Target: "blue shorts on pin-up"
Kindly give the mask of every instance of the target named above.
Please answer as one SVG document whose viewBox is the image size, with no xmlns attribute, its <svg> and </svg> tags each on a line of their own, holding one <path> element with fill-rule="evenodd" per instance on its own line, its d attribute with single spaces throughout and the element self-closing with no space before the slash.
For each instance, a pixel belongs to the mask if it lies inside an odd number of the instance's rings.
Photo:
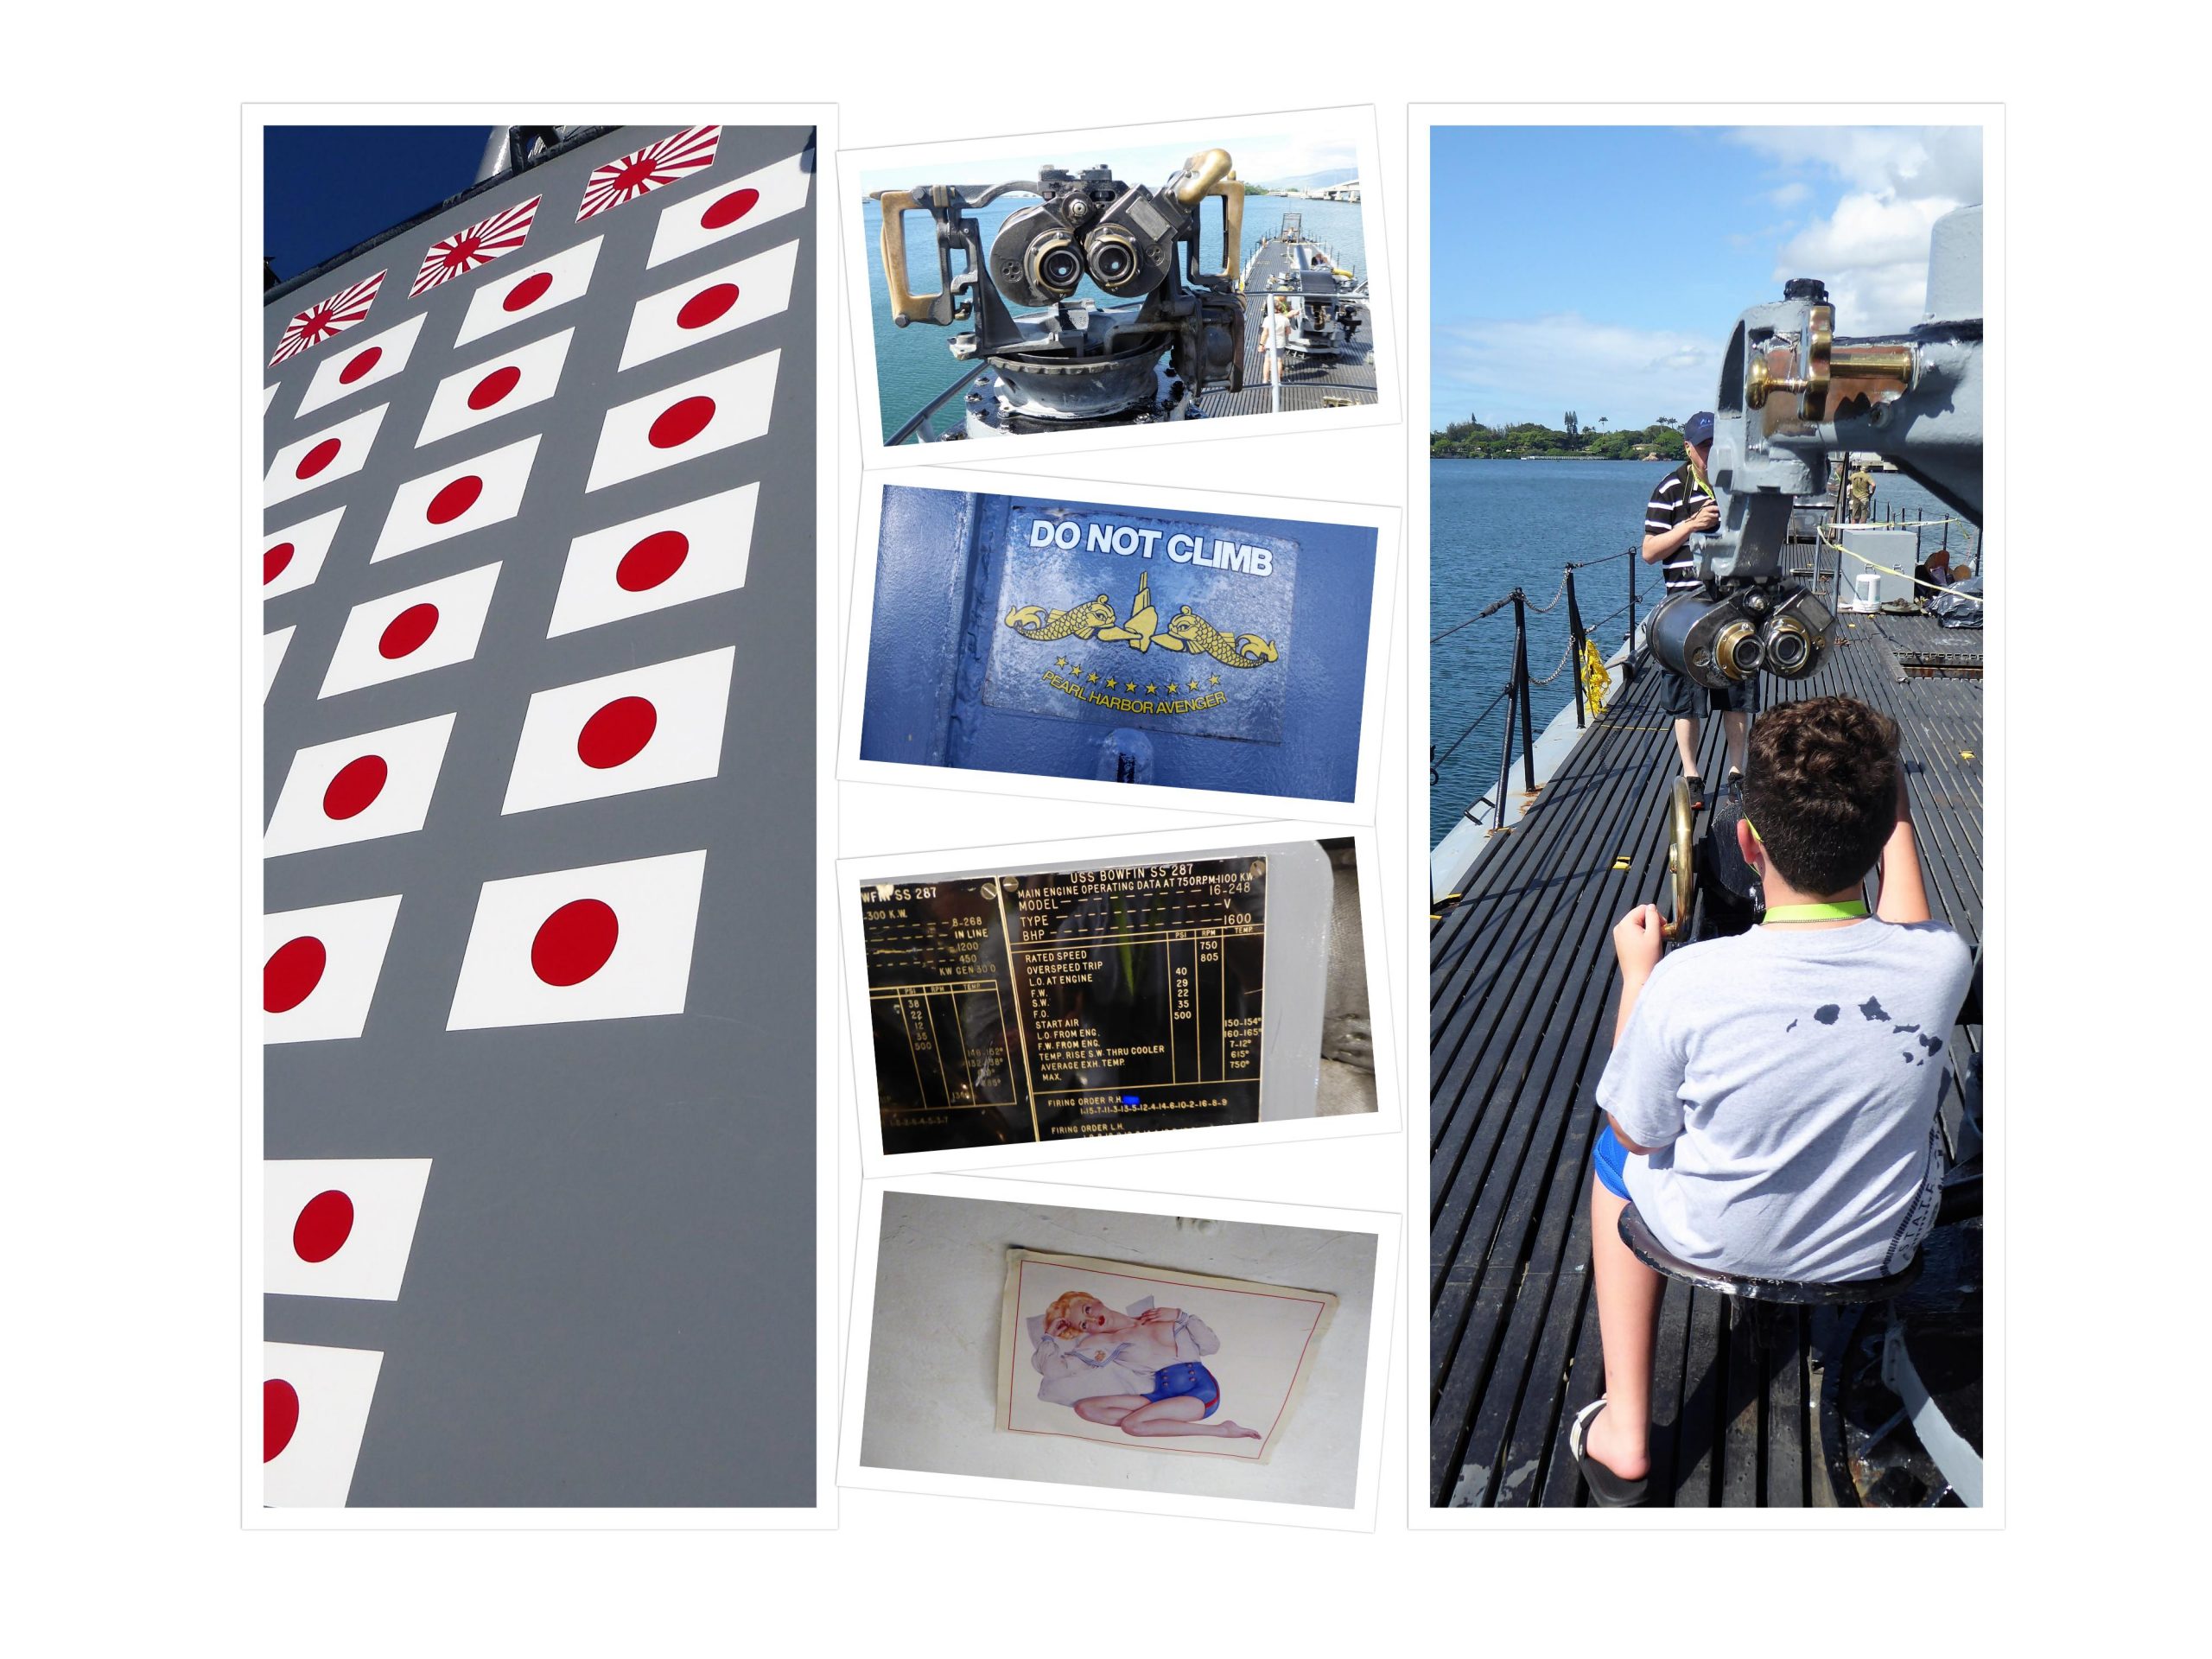
<svg viewBox="0 0 2212 1659">
<path fill-rule="evenodd" d="M 1611 1194 L 1626 1202 L 1630 1198 L 1624 1182 L 1624 1163 L 1627 1153 L 1608 1122 L 1602 1125 L 1593 1151 L 1594 1171 L 1599 1184 Z"/>
<path fill-rule="evenodd" d="M 1187 1395 L 1199 1400 L 1205 1408 L 1201 1418 L 1210 1417 L 1217 1407 L 1220 1395 L 1217 1382 L 1205 1365 L 1194 1363 L 1177 1363 L 1160 1369 L 1154 1375 L 1155 1388 L 1145 1397 L 1154 1402 Z"/>
</svg>

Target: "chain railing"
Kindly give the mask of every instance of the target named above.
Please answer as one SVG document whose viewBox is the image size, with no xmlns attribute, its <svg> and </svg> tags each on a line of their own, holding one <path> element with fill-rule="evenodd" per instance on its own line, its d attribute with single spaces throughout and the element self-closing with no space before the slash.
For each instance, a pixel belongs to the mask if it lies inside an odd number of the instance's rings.
<svg viewBox="0 0 2212 1659">
<path fill-rule="evenodd" d="M 1552 685 L 1572 668 L 1577 730 L 1602 715 L 1604 661 L 1595 647 L 1595 633 L 1626 613 L 1629 620 L 1628 640 L 1632 641 L 1637 603 L 1637 548 L 1612 555 L 1566 564 L 1554 594 L 1539 606 L 1519 587 L 1430 638 L 1433 647 L 1481 622 L 1512 613 L 1513 643 L 1507 681 L 1446 747 L 1431 750 L 1430 785 L 1438 786 L 1441 768 L 1502 703 L 1507 705 L 1494 794 L 1485 794 L 1467 806 L 1465 816 L 1472 817 L 1479 808 L 1493 807 L 1493 829 L 1502 829 L 1512 779 L 1515 739 L 1520 739 L 1522 784 L 1529 795 L 1538 791 L 1535 769 L 1532 689 Z M 1624 558 L 1630 560 L 1628 600 L 1592 626 L 1582 620 L 1576 572 Z M 1567 637 L 1556 665 L 1545 676 L 1534 676 L 1529 664 L 1529 616 L 1550 614 L 1564 603 L 1567 609 Z M 1595 656 L 1599 672 L 1592 674 L 1588 663 Z"/>
</svg>

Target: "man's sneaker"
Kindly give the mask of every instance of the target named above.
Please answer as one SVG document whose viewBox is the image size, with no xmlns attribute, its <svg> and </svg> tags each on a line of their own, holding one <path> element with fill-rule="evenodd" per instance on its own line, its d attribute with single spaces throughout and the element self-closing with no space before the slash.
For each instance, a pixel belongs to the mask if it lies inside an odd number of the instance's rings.
<svg viewBox="0 0 2212 1659">
<path fill-rule="evenodd" d="M 1743 773 L 1738 770 L 1731 768 L 1724 783 L 1724 791 L 1730 798 L 1740 805 L 1743 788 Z"/>
<path fill-rule="evenodd" d="M 1692 774 L 1686 776 L 1684 780 L 1688 789 L 1690 807 L 1693 811 L 1702 810 L 1706 805 L 1702 777 Z"/>
</svg>

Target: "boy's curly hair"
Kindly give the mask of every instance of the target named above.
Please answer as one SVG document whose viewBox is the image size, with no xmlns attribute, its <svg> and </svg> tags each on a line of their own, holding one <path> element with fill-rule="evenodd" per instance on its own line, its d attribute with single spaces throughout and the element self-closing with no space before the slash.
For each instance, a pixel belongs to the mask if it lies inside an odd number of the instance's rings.
<svg viewBox="0 0 2212 1659">
<path fill-rule="evenodd" d="M 1898 727 L 1888 717 L 1852 697 L 1831 696 L 1789 703 L 1757 720 L 1750 739 L 1750 762 L 1743 785 L 1744 809 L 1773 866 L 1791 886 L 1808 893 L 1835 893 L 1862 880 L 1873 865 L 1897 822 Z"/>
</svg>

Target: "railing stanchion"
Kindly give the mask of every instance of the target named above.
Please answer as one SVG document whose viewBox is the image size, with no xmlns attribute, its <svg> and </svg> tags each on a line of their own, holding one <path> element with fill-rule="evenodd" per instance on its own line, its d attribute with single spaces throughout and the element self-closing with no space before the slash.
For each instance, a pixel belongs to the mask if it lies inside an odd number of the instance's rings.
<svg viewBox="0 0 2212 1659">
<path fill-rule="evenodd" d="M 1571 658 L 1569 670 L 1574 685 L 1577 730 L 1584 729 L 1586 726 L 1587 709 L 1582 671 L 1586 635 L 1580 613 L 1575 585 L 1573 566 L 1568 565 L 1566 577 L 1566 592 L 1570 633 Z"/>
<path fill-rule="evenodd" d="M 1532 793 L 1537 789 L 1534 770 L 1529 663 L 1527 649 L 1524 594 L 1517 588 L 1513 594 L 1516 630 L 1514 675 L 1518 690 L 1516 697 L 1522 738 L 1524 785 L 1527 791 Z M 1509 732 L 1512 724 L 1513 710 L 1509 709 Z"/>
<path fill-rule="evenodd" d="M 1624 683 L 1632 678 L 1635 671 L 1635 658 L 1634 645 L 1637 634 L 1637 581 L 1639 568 L 1643 562 L 1640 543 L 1629 550 L 1629 568 L 1628 623 L 1626 642 L 1628 651 L 1624 659 L 1623 676 Z"/>
</svg>

